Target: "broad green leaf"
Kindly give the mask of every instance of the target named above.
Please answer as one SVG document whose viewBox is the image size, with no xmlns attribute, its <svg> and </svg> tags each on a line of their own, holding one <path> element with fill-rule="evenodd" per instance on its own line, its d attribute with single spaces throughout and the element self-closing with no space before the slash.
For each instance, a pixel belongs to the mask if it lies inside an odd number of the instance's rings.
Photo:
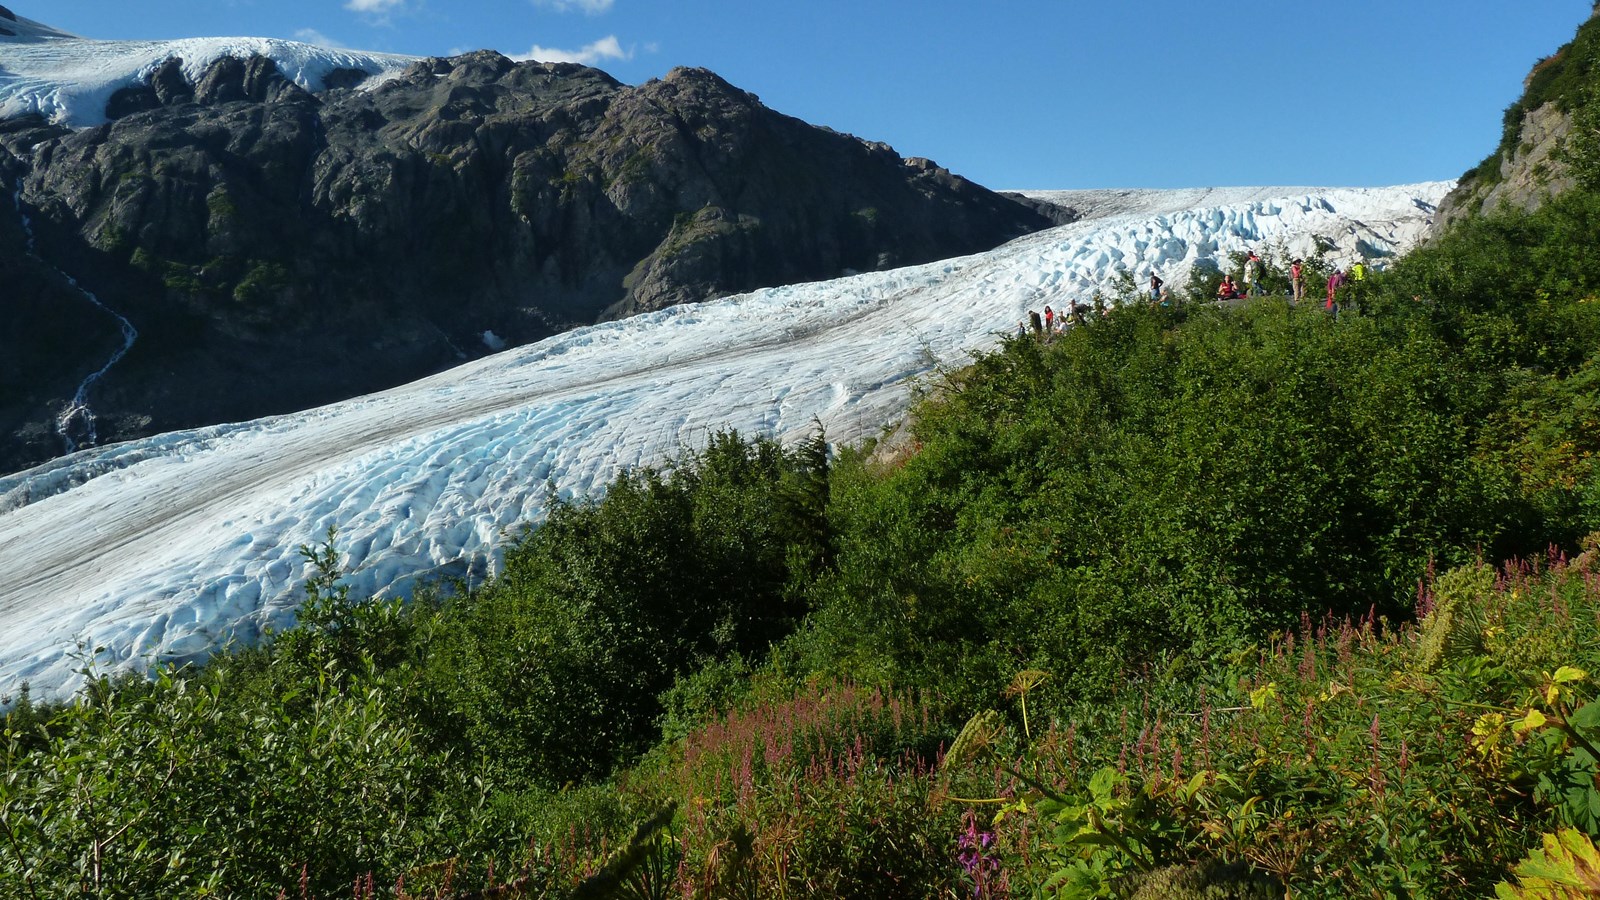
<svg viewBox="0 0 1600 900">
<path fill-rule="evenodd" d="M 1557 684 L 1564 684 L 1584 679 L 1588 677 L 1587 672 L 1579 668 L 1571 666 L 1561 666 L 1552 677 L 1552 681 Z"/>
<path fill-rule="evenodd" d="M 1600 728 L 1600 701 L 1592 701 L 1581 706 L 1568 717 L 1568 723 L 1574 727 L 1586 729 Z"/>
<path fill-rule="evenodd" d="M 1109 800 L 1119 780 L 1119 775 L 1115 768 L 1105 767 L 1097 771 L 1090 781 L 1090 793 L 1097 802 L 1103 803 Z"/>
<path fill-rule="evenodd" d="M 1516 722 L 1513 726 L 1513 730 L 1519 733 L 1543 727 L 1547 723 L 1547 719 L 1539 710 L 1529 709 L 1524 717 Z"/>
<path fill-rule="evenodd" d="M 1209 772 L 1202 770 L 1194 775 L 1185 786 L 1181 789 L 1181 796 L 1187 801 L 1192 800 L 1200 790 L 1204 787 L 1208 780 Z"/>
</svg>

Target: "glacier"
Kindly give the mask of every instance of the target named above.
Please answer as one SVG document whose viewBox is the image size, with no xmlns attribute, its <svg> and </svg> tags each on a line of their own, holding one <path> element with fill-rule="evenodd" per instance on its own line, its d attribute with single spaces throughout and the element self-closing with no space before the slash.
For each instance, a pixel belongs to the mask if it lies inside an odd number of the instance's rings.
<svg viewBox="0 0 1600 900">
<path fill-rule="evenodd" d="M 318 542 L 332 525 L 356 595 L 404 594 L 420 580 L 447 574 L 477 579 L 496 573 L 504 547 L 544 515 L 552 486 L 561 498 L 596 497 L 620 471 L 667 460 L 723 427 L 793 441 L 821 424 L 835 445 L 872 436 L 904 416 L 916 380 L 1012 333 L 1029 309 L 1085 302 L 1129 272 L 1141 286 L 1153 269 L 1172 285 L 1182 285 L 1192 269 L 1246 249 L 1274 248 L 1344 264 L 1363 254 L 1383 262 L 1422 240 L 1450 181 L 1385 188 L 1223 188 L 1186 191 L 1044 191 L 1028 193 L 1083 210 L 1088 217 L 973 256 L 817 283 L 774 288 L 587 327 L 499 353 L 402 387 L 295 414 L 203 428 L 85 450 L 0 480 L 0 700 L 28 681 L 36 697 L 59 700 L 81 685 L 86 663 L 108 672 L 203 659 L 227 641 L 253 641 L 292 624 L 308 568 L 297 548 Z"/>
<path fill-rule="evenodd" d="M 197 38 L 157 41 L 99 40 L 80 37 L 19 16 L 15 21 L 0 19 L 0 26 L 13 33 L 0 35 L 0 120 L 36 114 L 52 123 L 78 129 L 105 123 L 107 103 L 118 90 L 143 84 L 167 59 L 181 59 L 184 76 L 196 84 L 211 65 L 220 58 L 262 56 L 274 60 L 284 77 L 311 92 L 323 90 L 326 77 L 337 69 L 360 70 L 372 76 L 360 86 L 369 89 L 398 74 L 418 60 L 413 56 L 332 49 L 295 41 L 248 37 Z"/>
</svg>

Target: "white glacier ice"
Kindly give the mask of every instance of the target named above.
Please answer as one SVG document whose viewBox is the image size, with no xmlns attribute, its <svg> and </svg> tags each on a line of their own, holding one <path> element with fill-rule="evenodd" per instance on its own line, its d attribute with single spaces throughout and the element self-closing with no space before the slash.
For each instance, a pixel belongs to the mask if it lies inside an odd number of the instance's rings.
<svg viewBox="0 0 1600 900">
<path fill-rule="evenodd" d="M 418 61 L 411 56 L 332 49 L 299 42 L 266 38 L 199 38 L 159 41 L 93 40 L 72 35 L 20 16 L 15 22 L 0 19 L 0 26 L 14 34 L 0 34 L 0 120 L 36 113 L 51 122 L 78 129 L 106 122 L 106 104 L 117 90 L 141 84 L 167 59 L 180 59 L 185 77 L 196 83 L 210 65 L 220 58 L 262 56 L 274 60 L 285 78 L 312 92 L 323 90 L 325 78 L 336 69 L 360 70 L 376 76 L 363 86 L 371 87 Z"/>
<path fill-rule="evenodd" d="M 1341 262 L 1358 252 L 1402 253 L 1421 239 L 1449 182 L 1379 189 L 1038 192 L 1096 216 L 968 257 L 820 283 L 776 288 L 589 327 L 500 353 L 410 385 L 300 413 L 164 435 L 81 452 L 0 480 L 0 695 L 30 681 L 38 697 L 58 697 L 78 686 L 76 648 L 97 649 L 99 663 L 113 669 L 200 658 L 229 638 L 248 640 L 290 623 L 306 568 L 297 551 L 336 524 L 357 594 L 405 590 L 415 579 L 443 572 L 493 572 L 498 552 L 522 524 L 541 520 L 549 482 L 567 497 L 593 495 L 624 468 L 655 463 L 723 426 L 790 439 L 806 434 L 819 418 L 834 443 L 872 436 L 904 413 L 913 379 L 1011 331 L 1028 310 L 1086 300 L 1128 270 L 1142 283 L 1153 266 L 1172 285 L 1182 284 L 1194 264 L 1247 248 L 1274 246 L 1311 256 L 1320 237 Z"/>
</svg>

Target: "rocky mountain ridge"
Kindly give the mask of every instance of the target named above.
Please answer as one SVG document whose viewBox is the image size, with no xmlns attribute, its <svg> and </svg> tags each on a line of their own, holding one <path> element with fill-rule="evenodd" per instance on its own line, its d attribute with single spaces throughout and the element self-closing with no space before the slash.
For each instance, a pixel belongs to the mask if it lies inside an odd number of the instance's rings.
<svg viewBox="0 0 1600 900">
<path fill-rule="evenodd" d="M 220 58 L 191 82 L 175 59 L 110 99 L 106 125 L 74 131 L 33 116 L 0 122 L 0 178 L 17 211 L 0 210 L 0 278 L 16 287 L 14 323 L 0 337 L 0 472 L 42 461 L 85 437 L 83 422 L 56 427 L 75 390 L 119 346 L 123 330 L 109 309 L 136 325 L 139 341 L 92 388 L 99 441 L 300 409 L 407 381 L 508 344 L 534 340 L 575 325 L 748 290 L 977 252 L 1052 223 L 1046 216 L 920 159 L 902 159 L 890 148 L 782 116 L 705 69 L 680 69 L 633 88 L 577 64 L 519 63 L 484 50 L 452 59 L 428 59 L 370 89 L 354 89 L 367 73 L 336 72 L 329 91 L 312 94 L 285 78 L 270 58 Z M 104 303 L 92 305 L 67 275 Z"/>
</svg>

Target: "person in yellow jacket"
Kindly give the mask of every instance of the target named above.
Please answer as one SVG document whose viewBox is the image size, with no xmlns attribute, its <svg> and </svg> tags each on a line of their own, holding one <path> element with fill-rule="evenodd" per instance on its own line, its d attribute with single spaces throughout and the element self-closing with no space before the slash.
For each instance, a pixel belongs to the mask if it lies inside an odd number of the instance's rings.
<svg viewBox="0 0 1600 900">
<path fill-rule="evenodd" d="M 1359 259 L 1349 268 L 1348 277 L 1351 284 L 1351 300 L 1358 310 L 1362 309 L 1364 297 L 1364 284 L 1368 271 L 1365 261 Z"/>
</svg>

